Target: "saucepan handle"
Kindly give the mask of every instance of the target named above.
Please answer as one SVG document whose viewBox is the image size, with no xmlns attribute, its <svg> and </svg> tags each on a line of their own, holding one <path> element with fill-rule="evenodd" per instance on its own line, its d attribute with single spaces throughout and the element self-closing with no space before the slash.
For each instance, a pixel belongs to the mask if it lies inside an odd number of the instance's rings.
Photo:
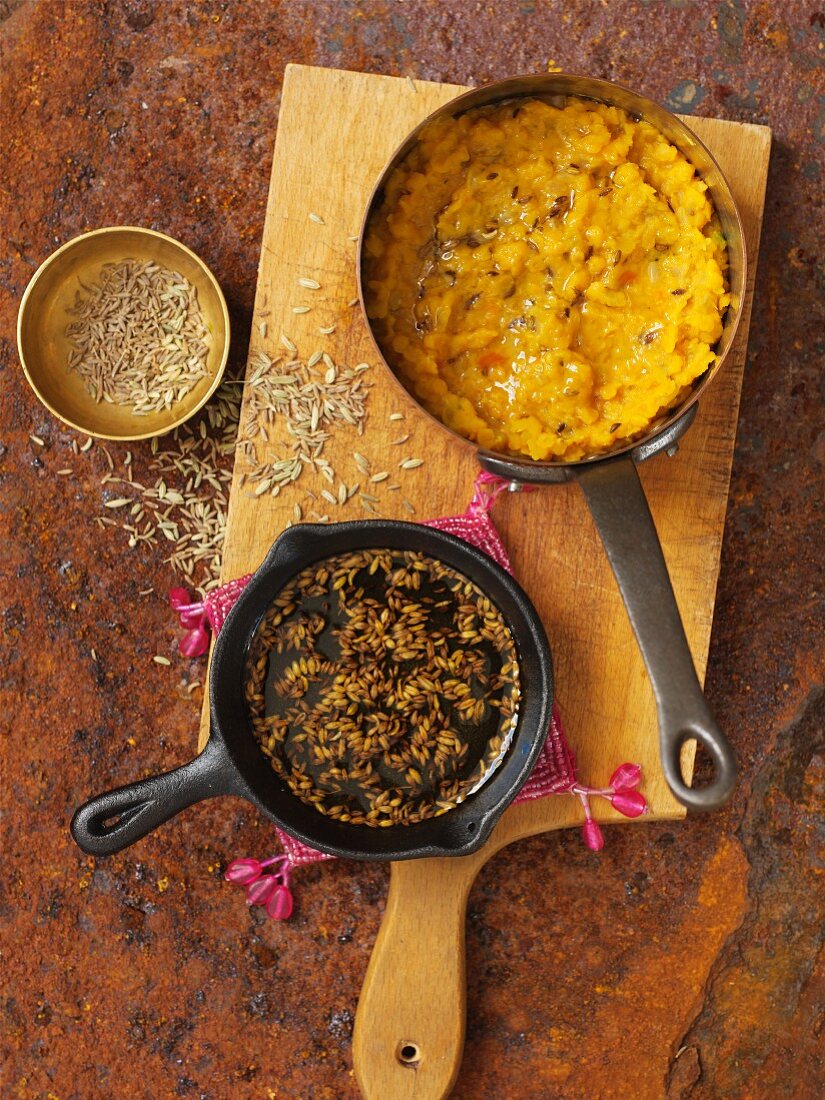
<svg viewBox="0 0 825 1100">
<path fill-rule="evenodd" d="M 83 851 L 96 856 L 110 855 L 134 843 L 176 814 L 196 802 L 221 794 L 238 793 L 235 770 L 221 745 L 211 739 L 198 757 L 178 768 L 99 795 L 81 806 L 74 815 L 70 827 L 73 837 Z"/>
<path fill-rule="evenodd" d="M 615 575 L 649 675 L 658 709 L 661 758 L 665 777 L 674 796 L 686 807 L 697 810 L 712 810 L 724 804 L 731 794 L 737 774 L 733 751 L 710 711 L 699 684 L 653 519 L 634 463 L 630 458 L 592 464 L 578 472 L 578 478 Z M 711 784 L 695 789 L 688 787 L 682 775 L 680 756 L 683 743 L 694 738 L 709 752 L 715 766 Z"/>
</svg>

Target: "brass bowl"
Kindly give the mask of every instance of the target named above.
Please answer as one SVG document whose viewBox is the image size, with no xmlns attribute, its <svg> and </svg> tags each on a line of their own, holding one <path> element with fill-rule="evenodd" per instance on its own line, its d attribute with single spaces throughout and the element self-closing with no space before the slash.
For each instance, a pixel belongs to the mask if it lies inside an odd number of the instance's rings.
<svg viewBox="0 0 825 1100">
<path fill-rule="evenodd" d="M 36 271 L 23 295 L 18 316 L 18 349 L 23 371 L 35 394 L 51 413 L 72 428 L 98 438 L 113 440 L 137 440 L 162 435 L 177 427 L 203 407 L 220 383 L 228 357 L 230 325 L 226 302 L 217 280 L 203 261 L 187 247 L 164 234 L 140 227 L 120 226 L 96 230 L 74 238 L 55 251 Z M 154 261 L 183 275 L 196 289 L 200 309 L 210 337 L 206 376 L 183 398 L 165 409 L 136 417 L 128 406 L 95 401 L 80 376 L 66 367 L 71 345 L 65 331 L 71 319 L 67 309 L 73 306 L 81 281 L 87 285 L 97 280 L 104 264 L 126 260 Z"/>
</svg>

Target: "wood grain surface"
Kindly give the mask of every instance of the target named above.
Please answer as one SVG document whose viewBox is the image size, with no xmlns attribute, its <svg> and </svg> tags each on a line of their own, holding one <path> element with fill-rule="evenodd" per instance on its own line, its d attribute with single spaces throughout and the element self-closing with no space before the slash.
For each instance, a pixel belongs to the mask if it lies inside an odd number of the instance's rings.
<svg viewBox="0 0 825 1100">
<path fill-rule="evenodd" d="M 465 510 L 477 468 L 473 447 L 437 430 L 378 363 L 358 308 L 347 304 L 355 298 L 355 237 L 374 181 L 396 146 L 422 117 L 466 89 L 460 87 L 290 64 L 286 70 L 261 253 L 250 356 L 261 350 L 278 355 L 280 333 L 286 333 L 305 357 L 323 349 L 340 364 L 373 363 L 365 436 L 343 429 L 328 442 L 325 454 L 341 479 L 351 484 L 364 480 L 352 458 L 355 449 L 367 456 L 374 471 L 389 470 L 392 478 L 374 487 L 381 517 L 424 519 Z M 558 698 L 582 776 L 596 784 L 605 781 L 617 762 L 630 759 L 643 764 L 646 794 L 654 817 L 681 817 L 684 812 L 669 793 L 659 768 L 655 706 L 645 671 L 614 580 L 578 487 L 571 484 L 506 495 L 495 507 L 495 517 L 518 576 L 544 620 L 553 651 Z M 707 657 L 755 269 L 770 140 L 768 128 L 693 117 L 686 120 L 717 156 L 741 208 L 750 263 L 746 304 L 738 337 L 724 368 L 701 403 L 699 415 L 674 458 L 658 458 L 640 467 L 699 675 L 703 678 Z M 238 482 L 247 468 L 243 454 L 237 455 L 223 559 L 224 580 L 253 571 L 300 503 L 306 515 L 315 505 L 305 493 L 329 488 L 323 478 L 306 473 L 278 498 L 256 497 Z M 540 831 L 546 807 L 541 801 L 510 809 L 498 832 L 508 838 Z M 367 516 L 354 498 L 343 507 L 319 503 L 333 521 Z M 402 457 L 421 457 L 425 465 L 413 470 L 397 469 Z M 319 281 L 321 290 L 304 290 L 297 281 L 304 276 Z M 208 735 L 208 708 L 203 709 L 201 745 Z M 393 447 L 391 440 L 409 433 L 408 443 Z M 603 803 L 598 813 L 609 820 L 613 811 Z M 579 820 L 571 798 L 568 823 Z M 417 509 L 412 518 L 403 506 L 405 498 Z M 292 307 L 306 305 L 310 313 L 293 314 Z M 318 329 L 333 325 L 335 333 L 321 336 Z M 311 211 L 325 220 L 322 226 L 309 219 Z M 388 421 L 393 412 L 403 412 L 403 421 Z M 400 482 L 396 493 L 383 486 Z"/>
<path fill-rule="evenodd" d="M 355 299 L 356 236 L 373 183 L 396 146 L 423 117 L 464 90 L 460 87 L 293 65 L 286 70 L 263 238 L 250 353 L 278 354 L 281 332 L 297 345 L 303 358 L 324 350 L 339 364 L 373 363 L 366 429 L 362 438 L 348 429 L 329 440 L 324 456 L 346 484 L 362 481 L 352 453 L 366 454 L 374 471 L 389 470 L 392 477 L 374 488 L 379 516 L 410 519 L 402 500 L 412 501 L 418 519 L 464 511 L 477 470 L 473 448 L 437 430 L 378 364 Z M 553 650 L 558 700 L 582 778 L 601 785 L 622 760 L 643 764 L 645 793 L 654 818 L 679 818 L 685 813 L 669 793 L 659 766 L 656 710 L 644 666 L 610 569 L 577 485 L 573 484 L 504 495 L 494 516 L 520 580 L 543 618 Z M 578 823 L 581 818 L 576 798 L 556 797 L 511 806 L 480 853 L 459 859 L 394 863 L 387 908 L 362 991 L 354 1035 L 354 1063 L 360 1087 L 369 1100 L 426 1100 L 447 1095 L 459 1069 L 464 1033 L 464 919 L 467 896 L 478 869 L 502 846 L 521 837 Z M 706 666 L 755 273 L 770 144 L 768 128 L 709 119 L 685 119 L 717 157 L 741 210 L 750 265 L 743 320 L 725 367 L 702 400 L 698 418 L 673 458 L 662 457 L 640 467 L 700 680 Z M 237 454 L 223 561 L 224 581 L 255 569 L 300 502 L 306 516 L 316 505 L 306 497 L 307 488 L 319 495 L 328 483 L 307 473 L 280 497 L 255 497 L 239 482 L 248 466 L 241 452 Z M 365 516 L 355 499 L 344 506 L 320 505 L 333 521 Z M 602 820 L 622 820 L 600 799 L 594 809 Z M 402 457 L 421 457 L 425 464 L 412 471 L 397 468 Z M 204 706 L 200 744 L 208 737 L 208 709 Z M 317 280 L 320 290 L 301 288 L 301 277 Z M 391 440 L 408 433 L 410 441 L 398 447 Z M 311 312 L 295 314 L 292 307 L 306 305 Z"/>
</svg>

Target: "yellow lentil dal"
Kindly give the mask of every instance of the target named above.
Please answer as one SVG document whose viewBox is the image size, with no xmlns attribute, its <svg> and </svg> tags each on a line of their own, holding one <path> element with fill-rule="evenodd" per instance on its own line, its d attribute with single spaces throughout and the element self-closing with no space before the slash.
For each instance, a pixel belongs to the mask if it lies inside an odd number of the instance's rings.
<svg viewBox="0 0 825 1100">
<path fill-rule="evenodd" d="M 573 461 L 604 452 L 638 436 L 685 396 L 686 388 L 711 365 L 729 297 L 725 280 L 726 248 L 704 185 L 687 159 L 653 127 L 618 108 L 573 98 L 560 108 L 531 98 L 434 120 L 387 182 L 383 200 L 370 221 L 365 241 L 364 270 L 368 314 L 385 356 L 417 399 L 449 427 L 487 449 L 526 455 L 533 459 Z"/>
</svg>

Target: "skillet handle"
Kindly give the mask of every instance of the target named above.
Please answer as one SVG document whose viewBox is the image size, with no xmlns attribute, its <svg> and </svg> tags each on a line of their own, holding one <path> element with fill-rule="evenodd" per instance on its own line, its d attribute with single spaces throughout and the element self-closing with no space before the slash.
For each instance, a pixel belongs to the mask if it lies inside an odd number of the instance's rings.
<svg viewBox="0 0 825 1100">
<path fill-rule="evenodd" d="M 690 810 L 713 810 L 723 805 L 732 793 L 736 775 L 735 757 L 726 737 L 713 718 L 699 684 L 653 519 L 634 462 L 629 458 L 591 464 L 576 474 L 604 545 L 649 674 L 658 709 L 660 749 L 664 775 L 674 796 Z M 703 745 L 714 761 L 714 779 L 708 786 L 693 790 L 685 784 L 679 757 L 684 742 L 693 738 Z"/>
<path fill-rule="evenodd" d="M 111 855 L 132 844 L 193 803 L 221 794 L 238 793 L 234 769 L 218 741 L 210 740 L 202 752 L 193 760 L 169 772 L 147 778 L 102 794 L 90 800 L 77 810 L 70 825 L 72 836 L 83 851 L 96 856 Z"/>
</svg>

